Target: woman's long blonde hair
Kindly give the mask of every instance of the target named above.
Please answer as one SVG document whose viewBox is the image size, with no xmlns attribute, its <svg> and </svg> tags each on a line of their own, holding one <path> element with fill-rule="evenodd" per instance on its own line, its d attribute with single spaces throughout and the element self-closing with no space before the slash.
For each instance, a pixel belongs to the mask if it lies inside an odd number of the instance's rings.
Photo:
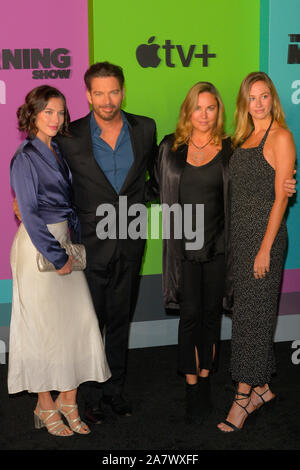
<svg viewBox="0 0 300 470">
<path fill-rule="evenodd" d="M 235 122 L 235 132 L 232 139 L 234 147 L 239 145 L 248 137 L 254 126 L 252 118 L 248 112 L 249 106 L 249 96 L 252 85 L 258 81 L 263 81 L 268 87 L 271 93 L 272 99 L 272 108 L 271 113 L 274 120 L 281 126 L 285 128 L 287 127 L 285 120 L 284 112 L 280 102 L 280 100 L 273 82 L 267 74 L 263 72 L 252 72 L 245 77 L 241 84 L 238 95 L 236 104 L 236 108 L 234 116 Z"/>
<path fill-rule="evenodd" d="M 218 146 L 224 136 L 224 104 L 217 89 L 209 82 L 198 82 L 189 90 L 181 106 L 179 120 L 176 127 L 175 134 L 175 138 L 172 150 L 176 151 L 179 146 L 184 144 L 188 144 L 190 137 L 191 139 L 192 131 L 191 116 L 197 107 L 199 93 L 207 92 L 211 93 L 215 98 L 218 104 L 218 114 L 215 128 L 213 129 L 212 134 L 213 142 Z"/>
</svg>

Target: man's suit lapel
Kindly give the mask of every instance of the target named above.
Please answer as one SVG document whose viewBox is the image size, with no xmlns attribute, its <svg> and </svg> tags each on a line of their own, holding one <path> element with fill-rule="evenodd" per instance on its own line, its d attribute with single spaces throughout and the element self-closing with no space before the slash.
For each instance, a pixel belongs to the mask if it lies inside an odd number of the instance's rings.
<svg viewBox="0 0 300 470">
<path fill-rule="evenodd" d="M 116 194 L 115 190 L 109 181 L 106 177 L 103 171 L 96 161 L 94 156 L 92 140 L 90 126 L 90 114 L 85 117 L 82 121 L 80 128 L 78 130 L 78 136 L 80 140 L 80 146 L 82 150 L 80 153 L 81 155 L 81 159 L 84 164 L 89 165 L 91 169 L 90 174 L 92 175 L 94 174 L 97 178 L 101 178 L 103 184 L 110 188 L 113 193 Z"/>
<path fill-rule="evenodd" d="M 81 158 L 82 161 L 86 163 L 90 163 L 94 161 L 92 142 L 90 128 L 90 113 L 89 115 L 82 119 L 81 124 L 76 135 L 79 138 L 81 150 L 85 150 L 80 152 Z"/>
<path fill-rule="evenodd" d="M 125 112 L 124 113 L 129 123 L 129 131 L 133 153 L 134 160 L 131 166 L 127 175 L 120 191 L 120 195 L 126 193 L 126 191 L 137 174 L 137 170 L 139 162 L 143 155 L 143 138 L 142 127 L 138 125 L 134 116 Z"/>
</svg>

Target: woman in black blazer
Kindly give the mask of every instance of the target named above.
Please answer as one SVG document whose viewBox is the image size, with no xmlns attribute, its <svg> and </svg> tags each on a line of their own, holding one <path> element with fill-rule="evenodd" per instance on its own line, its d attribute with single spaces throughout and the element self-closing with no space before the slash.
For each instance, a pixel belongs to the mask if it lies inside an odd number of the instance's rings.
<svg viewBox="0 0 300 470">
<path fill-rule="evenodd" d="M 225 290 L 228 294 L 226 298 L 227 308 L 230 303 L 230 274 L 225 275 L 226 267 L 230 268 L 230 257 L 228 229 L 229 195 L 229 172 L 228 163 L 232 151 L 230 138 L 225 136 L 223 124 L 224 105 L 218 92 L 210 82 L 199 82 L 190 89 L 181 107 L 180 117 L 175 133 L 165 137 L 160 144 L 155 174 L 160 190 L 160 199 L 162 204 L 163 226 L 166 230 L 163 236 L 163 294 L 165 308 L 180 308 L 180 316 L 178 342 L 179 350 L 179 371 L 186 376 L 186 413 L 189 421 L 201 422 L 212 409 L 210 393 L 210 374 L 216 367 L 221 318 Z M 169 207 L 175 205 L 183 223 L 170 217 Z M 204 243 L 202 247 L 200 239 L 204 234 Z M 196 234 L 194 241 L 190 239 L 192 233 Z M 228 284 L 225 289 L 225 278 Z"/>
</svg>

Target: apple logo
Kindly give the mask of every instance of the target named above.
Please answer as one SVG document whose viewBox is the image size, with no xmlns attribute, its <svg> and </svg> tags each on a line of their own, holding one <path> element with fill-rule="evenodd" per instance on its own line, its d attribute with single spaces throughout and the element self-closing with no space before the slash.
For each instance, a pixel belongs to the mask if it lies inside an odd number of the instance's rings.
<svg viewBox="0 0 300 470">
<path fill-rule="evenodd" d="M 151 36 L 148 41 L 148 44 L 142 44 L 137 47 L 136 52 L 136 56 L 137 60 L 140 65 L 141 66 L 145 68 L 150 67 L 156 68 L 162 60 L 158 57 L 157 52 L 160 47 L 158 44 L 152 44 L 155 38 L 155 36 Z"/>
</svg>

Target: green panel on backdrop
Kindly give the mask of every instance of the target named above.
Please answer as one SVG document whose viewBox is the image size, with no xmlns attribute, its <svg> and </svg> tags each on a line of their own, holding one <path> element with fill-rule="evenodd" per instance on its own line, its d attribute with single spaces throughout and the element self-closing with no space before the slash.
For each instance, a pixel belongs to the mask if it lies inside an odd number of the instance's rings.
<svg viewBox="0 0 300 470">
<path fill-rule="evenodd" d="M 93 11 L 93 0 L 88 0 L 88 24 L 89 44 L 89 62 L 91 65 L 94 61 L 94 29 L 93 24 L 94 26 Z"/>
<path fill-rule="evenodd" d="M 251 0 L 251 9 L 248 1 L 234 0 L 217 0 L 209 2 L 200 0 L 192 0 L 180 3 L 169 0 L 164 1 L 154 0 L 148 4 L 130 0 L 125 4 L 120 0 L 114 0 L 113 9 L 110 4 L 94 0 L 93 5 L 94 37 L 94 61 L 108 60 L 123 67 L 126 81 L 126 96 L 123 108 L 127 111 L 152 117 L 156 120 L 158 127 L 158 140 L 174 130 L 178 118 L 180 106 L 189 88 L 197 81 L 212 81 L 222 94 L 226 110 L 226 131 L 231 132 L 236 97 L 241 80 L 246 74 L 259 68 L 260 4 L 260 0 Z M 161 272 L 161 240 L 148 240 L 142 274 L 156 274 Z M 144 44 L 139 50 L 139 64 L 136 54 L 137 48 Z"/>
</svg>

